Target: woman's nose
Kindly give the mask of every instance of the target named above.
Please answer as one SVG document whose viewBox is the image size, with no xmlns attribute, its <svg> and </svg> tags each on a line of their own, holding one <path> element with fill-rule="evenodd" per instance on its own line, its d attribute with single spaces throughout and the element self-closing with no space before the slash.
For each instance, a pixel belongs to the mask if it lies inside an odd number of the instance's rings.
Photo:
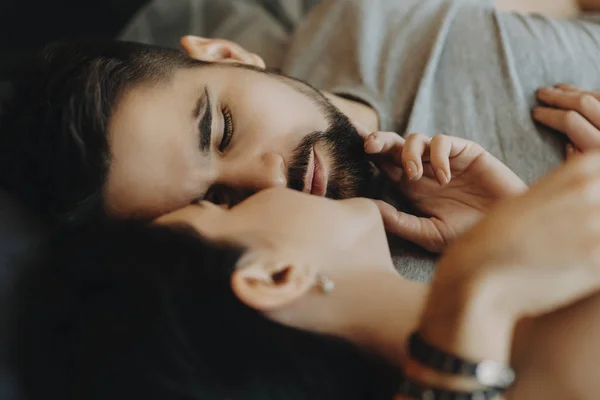
<svg viewBox="0 0 600 400">
<path fill-rule="evenodd" d="M 273 152 L 267 152 L 252 161 L 241 163 L 229 179 L 231 185 L 239 188 L 259 190 L 276 187 L 287 187 L 287 173 L 285 163 L 282 156 Z"/>
<path fill-rule="evenodd" d="M 275 187 L 286 187 L 287 183 L 287 174 L 284 161 L 282 156 L 273 152 L 265 152 L 261 158 L 261 166 L 257 169 L 256 176 L 256 189 L 265 189 Z"/>
</svg>

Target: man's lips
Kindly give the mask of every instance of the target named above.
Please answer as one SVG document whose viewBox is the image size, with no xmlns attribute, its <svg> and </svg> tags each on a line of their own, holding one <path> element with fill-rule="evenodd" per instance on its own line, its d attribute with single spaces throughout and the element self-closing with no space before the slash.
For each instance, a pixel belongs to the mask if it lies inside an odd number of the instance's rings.
<svg viewBox="0 0 600 400">
<path fill-rule="evenodd" d="M 316 150 L 313 146 L 308 166 L 306 175 L 304 179 L 304 192 L 319 196 L 323 196 L 326 194 L 327 184 L 327 175 L 323 164 Z"/>
<path fill-rule="evenodd" d="M 327 187 L 327 174 L 321 159 L 316 149 L 313 149 L 314 159 L 314 173 L 312 181 L 312 185 L 311 194 L 319 196 L 325 196 Z"/>
</svg>

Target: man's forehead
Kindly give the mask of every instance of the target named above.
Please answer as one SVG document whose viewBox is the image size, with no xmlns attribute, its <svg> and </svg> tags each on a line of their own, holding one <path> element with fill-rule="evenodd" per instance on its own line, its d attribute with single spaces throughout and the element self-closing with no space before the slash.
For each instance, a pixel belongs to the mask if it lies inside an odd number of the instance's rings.
<svg viewBox="0 0 600 400">
<path fill-rule="evenodd" d="M 178 101 L 177 97 L 171 96 L 169 92 L 174 92 L 176 88 L 168 82 L 162 82 L 143 85 L 139 85 L 129 90 L 122 94 L 111 118 L 108 131 L 110 139 L 114 135 L 118 134 L 122 131 L 126 131 L 144 124 L 144 121 L 149 123 L 157 117 L 155 110 L 159 109 L 165 111 L 167 105 L 175 106 L 180 105 L 173 103 Z M 161 117 L 168 117 L 165 113 Z"/>
<path fill-rule="evenodd" d="M 252 65 L 239 63 L 209 63 L 199 65 L 197 67 L 187 68 L 184 70 L 191 71 L 212 68 L 225 70 L 255 73 L 278 82 L 283 83 L 287 86 L 292 88 L 303 95 L 315 100 L 319 103 L 324 102 L 319 92 L 307 83 L 293 77 L 282 74 L 279 70 L 267 68 L 266 70 Z"/>
</svg>

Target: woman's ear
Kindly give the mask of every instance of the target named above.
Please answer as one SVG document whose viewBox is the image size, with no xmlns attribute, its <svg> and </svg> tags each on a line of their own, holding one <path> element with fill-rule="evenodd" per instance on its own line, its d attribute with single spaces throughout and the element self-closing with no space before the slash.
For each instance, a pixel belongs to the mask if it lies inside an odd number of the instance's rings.
<svg viewBox="0 0 600 400">
<path fill-rule="evenodd" d="M 265 68 L 265 63 L 261 57 L 244 49 L 235 43 L 224 39 L 211 39 L 189 35 L 181 38 L 180 43 L 190 57 L 203 61 L 209 62 L 234 63 L 239 63 L 252 66 L 263 69 Z"/>
<path fill-rule="evenodd" d="M 303 264 L 295 263 L 273 262 L 269 255 L 244 255 L 238 263 L 237 268 L 232 275 L 231 282 L 232 289 L 239 300 L 254 309 L 264 312 L 280 309 L 300 299 L 314 287 L 316 280 L 316 269 Z"/>
</svg>

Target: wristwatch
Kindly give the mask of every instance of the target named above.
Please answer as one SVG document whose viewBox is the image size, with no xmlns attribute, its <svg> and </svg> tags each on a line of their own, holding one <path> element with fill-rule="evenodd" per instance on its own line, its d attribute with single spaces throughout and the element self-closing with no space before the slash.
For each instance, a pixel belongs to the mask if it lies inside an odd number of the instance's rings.
<svg viewBox="0 0 600 400">
<path fill-rule="evenodd" d="M 515 382 L 515 373 L 513 369 L 502 363 L 491 360 L 486 360 L 479 362 L 472 362 L 441 350 L 427 343 L 417 331 L 411 335 L 409 342 L 409 354 L 411 358 L 426 367 L 444 373 L 474 378 L 483 386 L 501 391 L 508 389 Z"/>
</svg>

